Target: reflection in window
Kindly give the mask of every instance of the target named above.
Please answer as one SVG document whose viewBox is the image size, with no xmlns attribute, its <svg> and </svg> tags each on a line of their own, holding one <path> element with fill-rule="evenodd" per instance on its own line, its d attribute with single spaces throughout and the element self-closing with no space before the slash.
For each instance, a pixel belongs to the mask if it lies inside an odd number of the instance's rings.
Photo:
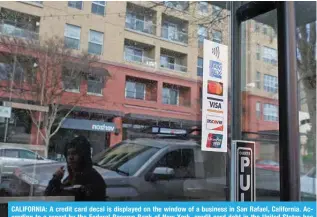
<svg viewBox="0 0 317 217">
<path fill-rule="evenodd" d="M 277 51 L 276 49 L 264 46 L 263 49 L 263 61 L 267 63 L 269 63 L 275 65 L 277 64 Z"/>
<path fill-rule="evenodd" d="M 200 44 L 202 44 L 205 38 L 206 40 L 208 37 L 208 33 L 207 28 L 201 25 L 199 25 L 198 28 L 198 33 L 197 31 L 198 36 L 198 40 Z"/>
<path fill-rule="evenodd" d="M 106 5 L 105 1 L 93 1 L 92 3 L 92 7 L 91 12 L 94 14 L 100 15 L 104 16 L 105 14 L 105 3 Z"/>
<path fill-rule="evenodd" d="M 179 91 L 178 89 L 168 88 L 169 87 L 164 87 L 163 90 L 163 96 L 162 101 L 163 99 L 163 104 L 178 105 Z"/>
<path fill-rule="evenodd" d="M 12 158 L 19 158 L 19 151 L 15 149 L 5 149 L 4 154 L 5 157 Z"/>
<path fill-rule="evenodd" d="M 83 2 L 81 1 L 68 1 L 68 6 L 74 8 L 78 8 L 76 9 L 82 10 Z"/>
<path fill-rule="evenodd" d="M 259 90 L 261 87 L 261 74 L 258 70 L 256 73 L 256 86 Z"/>
<path fill-rule="evenodd" d="M 126 84 L 125 93 L 126 91 L 126 98 L 140 99 L 143 100 L 145 99 L 145 84 L 137 82 L 129 81 L 127 81 Z"/>
<path fill-rule="evenodd" d="M 80 92 L 80 84 L 81 80 L 77 73 L 75 72 L 73 72 L 65 67 L 63 69 L 63 87 L 66 91 L 73 92 Z"/>
<path fill-rule="evenodd" d="M 207 14 L 209 10 L 208 9 L 208 4 L 209 6 L 208 2 L 198 2 L 198 8 L 199 12 L 204 13 L 202 14 Z"/>
<path fill-rule="evenodd" d="M 221 43 L 222 43 L 222 32 L 220 31 L 214 30 L 212 33 L 212 37 L 214 42 Z"/>
<path fill-rule="evenodd" d="M 88 76 L 87 86 L 88 85 L 87 93 L 99 95 L 101 95 L 103 94 L 103 90 L 102 92 L 104 86 L 103 82 L 103 78 L 101 76 L 97 76 L 98 75 L 94 76 Z"/>
<path fill-rule="evenodd" d="M 37 159 L 37 158 L 36 154 L 30 151 L 25 150 L 21 150 L 19 151 L 20 153 L 20 158 L 27 159 L 33 159 L 33 160 Z"/>
<path fill-rule="evenodd" d="M 256 56 L 257 60 L 260 60 L 261 58 L 261 46 L 258 44 L 256 44 Z"/>
<path fill-rule="evenodd" d="M 78 26 L 73 25 L 69 24 L 66 24 L 65 28 L 64 37 L 65 35 L 64 41 L 66 49 L 67 48 L 75 49 L 79 49 L 80 47 L 80 36 L 81 28 Z"/>
<path fill-rule="evenodd" d="M 267 121 L 278 121 L 278 107 L 277 105 L 269 104 L 264 104 L 263 108 L 264 120 Z"/>
<path fill-rule="evenodd" d="M 215 17 L 219 17 L 221 13 L 222 9 L 220 7 L 213 5 L 212 8 L 212 16 Z"/>
<path fill-rule="evenodd" d="M 267 92 L 273 93 L 277 93 L 278 87 L 278 78 L 275 76 L 268 75 L 264 75 L 264 90 Z"/>
<path fill-rule="evenodd" d="M 104 34 L 102 32 L 98 32 L 93 30 L 90 30 L 89 38 L 89 42 L 88 51 L 89 53 L 94 54 L 101 55 L 102 53 L 103 46 L 103 42 Z"/>
<path fill-rule="evenodd" d="M 256 102 L 256 113 L 257 119 L 260 119 L 261 117 L 261 103 L 260 102 Z"/>
<path fill-rule="evenodd" d="M 197 75 L 199 76 L 203 76 L 203 58 L 198 57 L 197 64 Z"/>
</svg>

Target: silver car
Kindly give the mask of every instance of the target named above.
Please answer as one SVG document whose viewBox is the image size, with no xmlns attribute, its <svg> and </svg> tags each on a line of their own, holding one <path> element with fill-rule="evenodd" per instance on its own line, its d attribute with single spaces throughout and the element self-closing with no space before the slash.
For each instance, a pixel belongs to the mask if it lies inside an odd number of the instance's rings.
<svg viewBox="0 0 317 217">
<path fill-rule="evenodd" d="M 0 146 L 0 174 L 2 178 L 7 175 L 11 175 L 15 169 L 21 166 L 31 164 L 51 163 L 55 161 L 53 161 L 45 158 L 30 150 L 24 148 L 11 146 Z"/>
<path fill-rule="evenodd" d="M 106 194 L 109 200 L 186 200 L 190 199 L 195 200 L 200 200 L 213 199 L 218 200 L 225 199 L 225 169 L 223 166 L 225 163 L 225 153 L 203 152 L 197 142 L 193 140 L 171 139 L 155 139 L 141 138 L 139 139 L 127 140 L 109 149 L 104 153 L 100 155 L 98 160 L 95 160 L 95 164 L 94 168 L 103 176 L 107 186 L 107 190 Z M 65 165 L 65 163 L 55 163 L 51 164 L 35 165 L 24 166 L 14 172 L 14 178 L 5 189 L 13 196 L 38 196 L 42 195 L 53 173 L 60 167 Z"/>
</svg>

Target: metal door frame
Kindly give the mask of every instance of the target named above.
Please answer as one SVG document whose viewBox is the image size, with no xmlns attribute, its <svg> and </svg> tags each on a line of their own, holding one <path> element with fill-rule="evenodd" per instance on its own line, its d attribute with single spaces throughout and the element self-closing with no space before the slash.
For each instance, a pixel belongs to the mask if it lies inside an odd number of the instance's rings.
<svg viewBox="0 0 317 217">
<path fill-rule="evenodd" d="M 241 83 L 241 73 L 241 47 L 242 38 L 241 23 L 248 20 L 276 9 L 277 10 L 278 38 L 278 75 L 279 129 L 279 135 L 280 179 L 280 201 L 300 201 L 300 157 L 299 134 L 299 127 L 298 118 L 298 102 L 296 62 L 296 30 L 295 9 L 294 2 L 255 2 L 243 3 L 243 2 L 231 2 L 231 77 L 232 93 L 231 97 L 232 103 L 231 107 L 232 111 L 231 124 L 232 140 L 242 140 L 242 134 L 241 120 L 242 110 Z M 230 188 L 230 182 L 229 178 L 230 170 L 227 173 L 227 184 Z"/>
</svg>

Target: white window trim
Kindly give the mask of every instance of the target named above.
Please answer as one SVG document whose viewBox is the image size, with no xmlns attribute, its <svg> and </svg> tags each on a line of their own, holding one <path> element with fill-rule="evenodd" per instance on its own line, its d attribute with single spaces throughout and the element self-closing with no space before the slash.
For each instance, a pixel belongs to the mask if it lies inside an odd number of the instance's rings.
<svg viewBox="0 0 317 217">
<path fill-rule="evenodd" d="M 104 34 L 105 33 L 94 30 L 90 29 L 89 32 L 89 37 L 88 42 L 94 44 L 101 45 L 102 46 L 101 51 L 101 53 L 99 54 L 95 54 L 98 55 L 102 55 L 103 54 L 104 46 L 103 47 L 104 43 Z M 91 34 L 90 35 L 91 31 L 97 32 L 102 34 L 102 43 L 101 44 L 94 42 L 93 42 L 90 40 Z"/>
<path fill-rule="evenodd" d="M 65 37 L 78 40 L 79 41 L 77 50 L 81 49 L 80 48 L 80 44 L 81 34 L 81 27 L 76 25 L 66 23 L 65 26 L 66 24 L 64 31 L 64 37 Z M 66 31 L 65 31 L 67 27 L 68 26 L 73 26 L 79 28 L 79 37 L 77 38 L 72 36 L 68 36 L 66 35 Z"/>
<path fill-rule="evenodd" d="M 177 107 L 179 104 L 179 89 L 172 89 L 175 90 L 177 93 L 177 105 L 176 103 Z M 166 88 L 164 89 L 168 89 L 169 95 L 170 97 L 170 91 L 172 88 L 167 87 L 163 87 L 163 89 Z M 167 103 L 168 104 L 163 103 L 163 104 L 168 105 L 173 105 L 175 104 Z M 165 96 L 161 97 L 164 98 L 164 97 Z"/>
<path fill-rule="evenodd" d="M 129 81 L 130 80 L 126 81 L 125 90 L 125 98 L 129 99 L 144 100 L 145 100 L 146 92 L 146 84 L 139 82 Z M 136 84 L 140 84 L 144 86 L 144 92 L 143 99 L 140 99 L 136 98 Z M 127 85 L 128 81 L 130 83 L 133 83 L 134 85 L 134 89 L 135 89 L 133 98 L 127 97 Z"/>
<path fill-rule="evenodd" d="M 88 81 L 96 82 L 97 84 L 97 82 L 102 83 L 102 79 L 101 77 L 96 75 L 92 75 L 92 77 L 96 77 L 97 78 L 98 76 L 99 80 L 99 81 L 89 79 L 90 76 L 88 76 L 87 81 L 87 94 L 90 95 L 99 96 L 103 96 L 103 88 L 101 88 L 101 92 L 99 93 L 89 92 L 88 87 Z"/>
<path fill-rule="evenodd" d="M 104 9 L 104 14 L 101 16 L 104 16 L 106 12 L 106 8 L 105 10 L 107 2 L 105 0 L 104 5 L 100 3 L 93 1 L 92 2 L 92 6 L 94 4 L 98 6 L 104 7 L 105 11 Z M 100 14 L 95 14 L 97 15 L 102 15 Z M 94 14 L 96 13 L 92 13 Z"/>
<path fill-rule="evenodd" d="M 73 89 L 65 87 L 64 82 L 63 83 L 63 89 L 67 92 L 76 93 L 80 93 L 80 83 L 79 81 L 79 85 L 77 89 Z M 63 78 L 67 77 L 67 78 L 71 76 L 66 76 Z"/>
<path fill-rule="evenodd" d="M 83 10 L 83 5 L 84 1 L 81 1 L 81 8 L 79 9 L 75 7 L 71 7 L 72 8 L 80 10 Z M 70 7 L 69 5 L 67 6 Z M 69 2 L 69 1 L 68 0 L 68 2 Z"/>
</svg>

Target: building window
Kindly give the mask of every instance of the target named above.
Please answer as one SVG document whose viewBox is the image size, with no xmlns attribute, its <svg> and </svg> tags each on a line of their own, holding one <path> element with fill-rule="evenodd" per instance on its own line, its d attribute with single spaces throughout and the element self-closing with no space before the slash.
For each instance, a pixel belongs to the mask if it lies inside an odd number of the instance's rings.
<svg viewBox="0 0 317 217">
<path fill-rule="evenodd" d="M 145 98 L 145 84 L 137 82 L 129 81 L 126 82 L 125 93 L 125 97 L 128 98 L 144 100 Z"/>
<path fill-rule="evenodd" d="M 143 50 L 138 48 L 127 46 L 125 46 L 125 60 L 128 61 L 137 62 L 142 63 L 143 61 Z"/>
<path fill-rule="evenodd" d="M 267 92 L 273 93 L 277 93 L 278 87 L 278 78 L 275 76 L 268 75 L 264 75 L 264 90 Z"/>
<path fill-rule="evenodd" d="M 92 3 L 92 7 L 91 12 L 94 14 L 100 15 L 104 16 L 105 14 L 105 1 L 93 1 Z"/>
<path fill-rule="evenodd" d="M 78 26 L 67 24 L 66 24 L 65 28 L 64 37 L 65 35 L 64 42 L 66 48 L 75 49 L 79 49 L 80 47 L 80 36 L 81 28 Z"/>
<path fill-rule="evenodd" d="M 150 34 L 154 34 L 156 26 L 153 24 L 152 17 L 149 15 L 146 16 L 146 15 L 138 13 L 130 12 L 128 10 L 126 17 L 126 28 L 132 29 L 138 31 Z"/>
<path fill-rule="evenodd" d="M 256 56 L 257 60 L 260 60 L 261 58 L 261 48 L 259 44 L 257 44 L 256 47 Z"/>
<path fill-rule="evenodd" d="M 161 56 L 160 60 L 161 64 L 162 67 L 167 68 L 174 70 L 175 68 L 175 59 L 174 57 L 166 56 Z"/>
<path fill-rule="evenodd" d="M 214 17 L 218 17 L 221 13 L 222 9 L 220 7 L 213 5 L 212 8 L 212 16 Z"/>
<path fill-rule="evenodd" d="M 199 25 L 197 35 L 198 33 L 198 42 L 202 44 L 205 38 L 206 40 L 208 36 L 207 28 L 201 25 Z"/>
<path fill-rule="evenodd" d="M 94 54 L 101 55 L 102 53 L 103 45 L 103 41 L 104 35 L 103 33 L 92 30 L 90 30 L 89 38 L 89 42 L 88 51 L 89 53 Z"/>
<path fill-rule="evenodd" d="M 223 42 L 222 41 L 222 32 L 220 31 L 214 30 L 212 33 L 213 37 L 213 41 L 219 43 Z"/>
<path fill-rule="evenodd" d="M 276 65 L 277 63 L 277 50 L 269 47 L 263 47 L 263 61 L 267 63 L 272 63 L 270 64 Z"/>
<path fill-rule="evenodd" d="M 256 102 L 256 115 L 257 119 L 260 119 L 261 115 L 261 103 L 260 102 Z"/>
<path fill-rule="evenodd" d="M 75 72 L 71 72 L 71 71 L 65 68 L 63 70 L 63 86 L 64 90 L 68 91 L 69 92 L 74 92 L 79 93 L 80 91 L 80 85 L 81 81 L 80 76 L 76 75 L 75 76 Z"/>
<path fill-rule="evenodd" d="M 263 112 L 264 116 L 264 120 L 267 121 L 277 121 L 279 120 L 278 115 L 278 106 L 270 104 L 264 104 Z"/>
<path fill-rule="evenodd" d="M 198 57 L 197 64 L 197 75 L 199 76 L 203 76 L 203 58 Z"/>
<path fill-rule="evenodd" d="M 163 99 L 162 97 L 163 104 L 178 105 L 179 94 L 179 90 L 178 89 L 174 89 L 165 87 L 163 89 Z"/>
<path fill-rule="evenodd" d="M 198 2 L 198 8 L 199 12 L 204 13 L 202 14 L 207 14 L 208 12 L 208 4 L 209 6 L 208 2 Z"/>
<path fill-rule="evenodd" d="M 103 93 L 103 91 L 102 91 L 104 86 L 103 84 L 103 80 L 101 76 L 88 76 L 88 80 L 87 82 L 88 88 L 87 92 L 91 94 L 100 95 L 104 94 Z"/>
<path fill-rule="evenodd" d="M 81 1 L 68 1 L 68 7 L 76 8 L 80 10 L 82 10 L 83 6 L 83 2 Z"/>
<path fill-rule="evenodd" d="M 263 34 L 266 35 L 268 34 L 268 30 L 266 26 L 264 26 L 263 29 Z"/>
<path fill-rule="evenodd" d="M 256 86 L 259 90 L 261 87 L 261 74 L 258 70 L 256 73 Z"/>
</svg>

